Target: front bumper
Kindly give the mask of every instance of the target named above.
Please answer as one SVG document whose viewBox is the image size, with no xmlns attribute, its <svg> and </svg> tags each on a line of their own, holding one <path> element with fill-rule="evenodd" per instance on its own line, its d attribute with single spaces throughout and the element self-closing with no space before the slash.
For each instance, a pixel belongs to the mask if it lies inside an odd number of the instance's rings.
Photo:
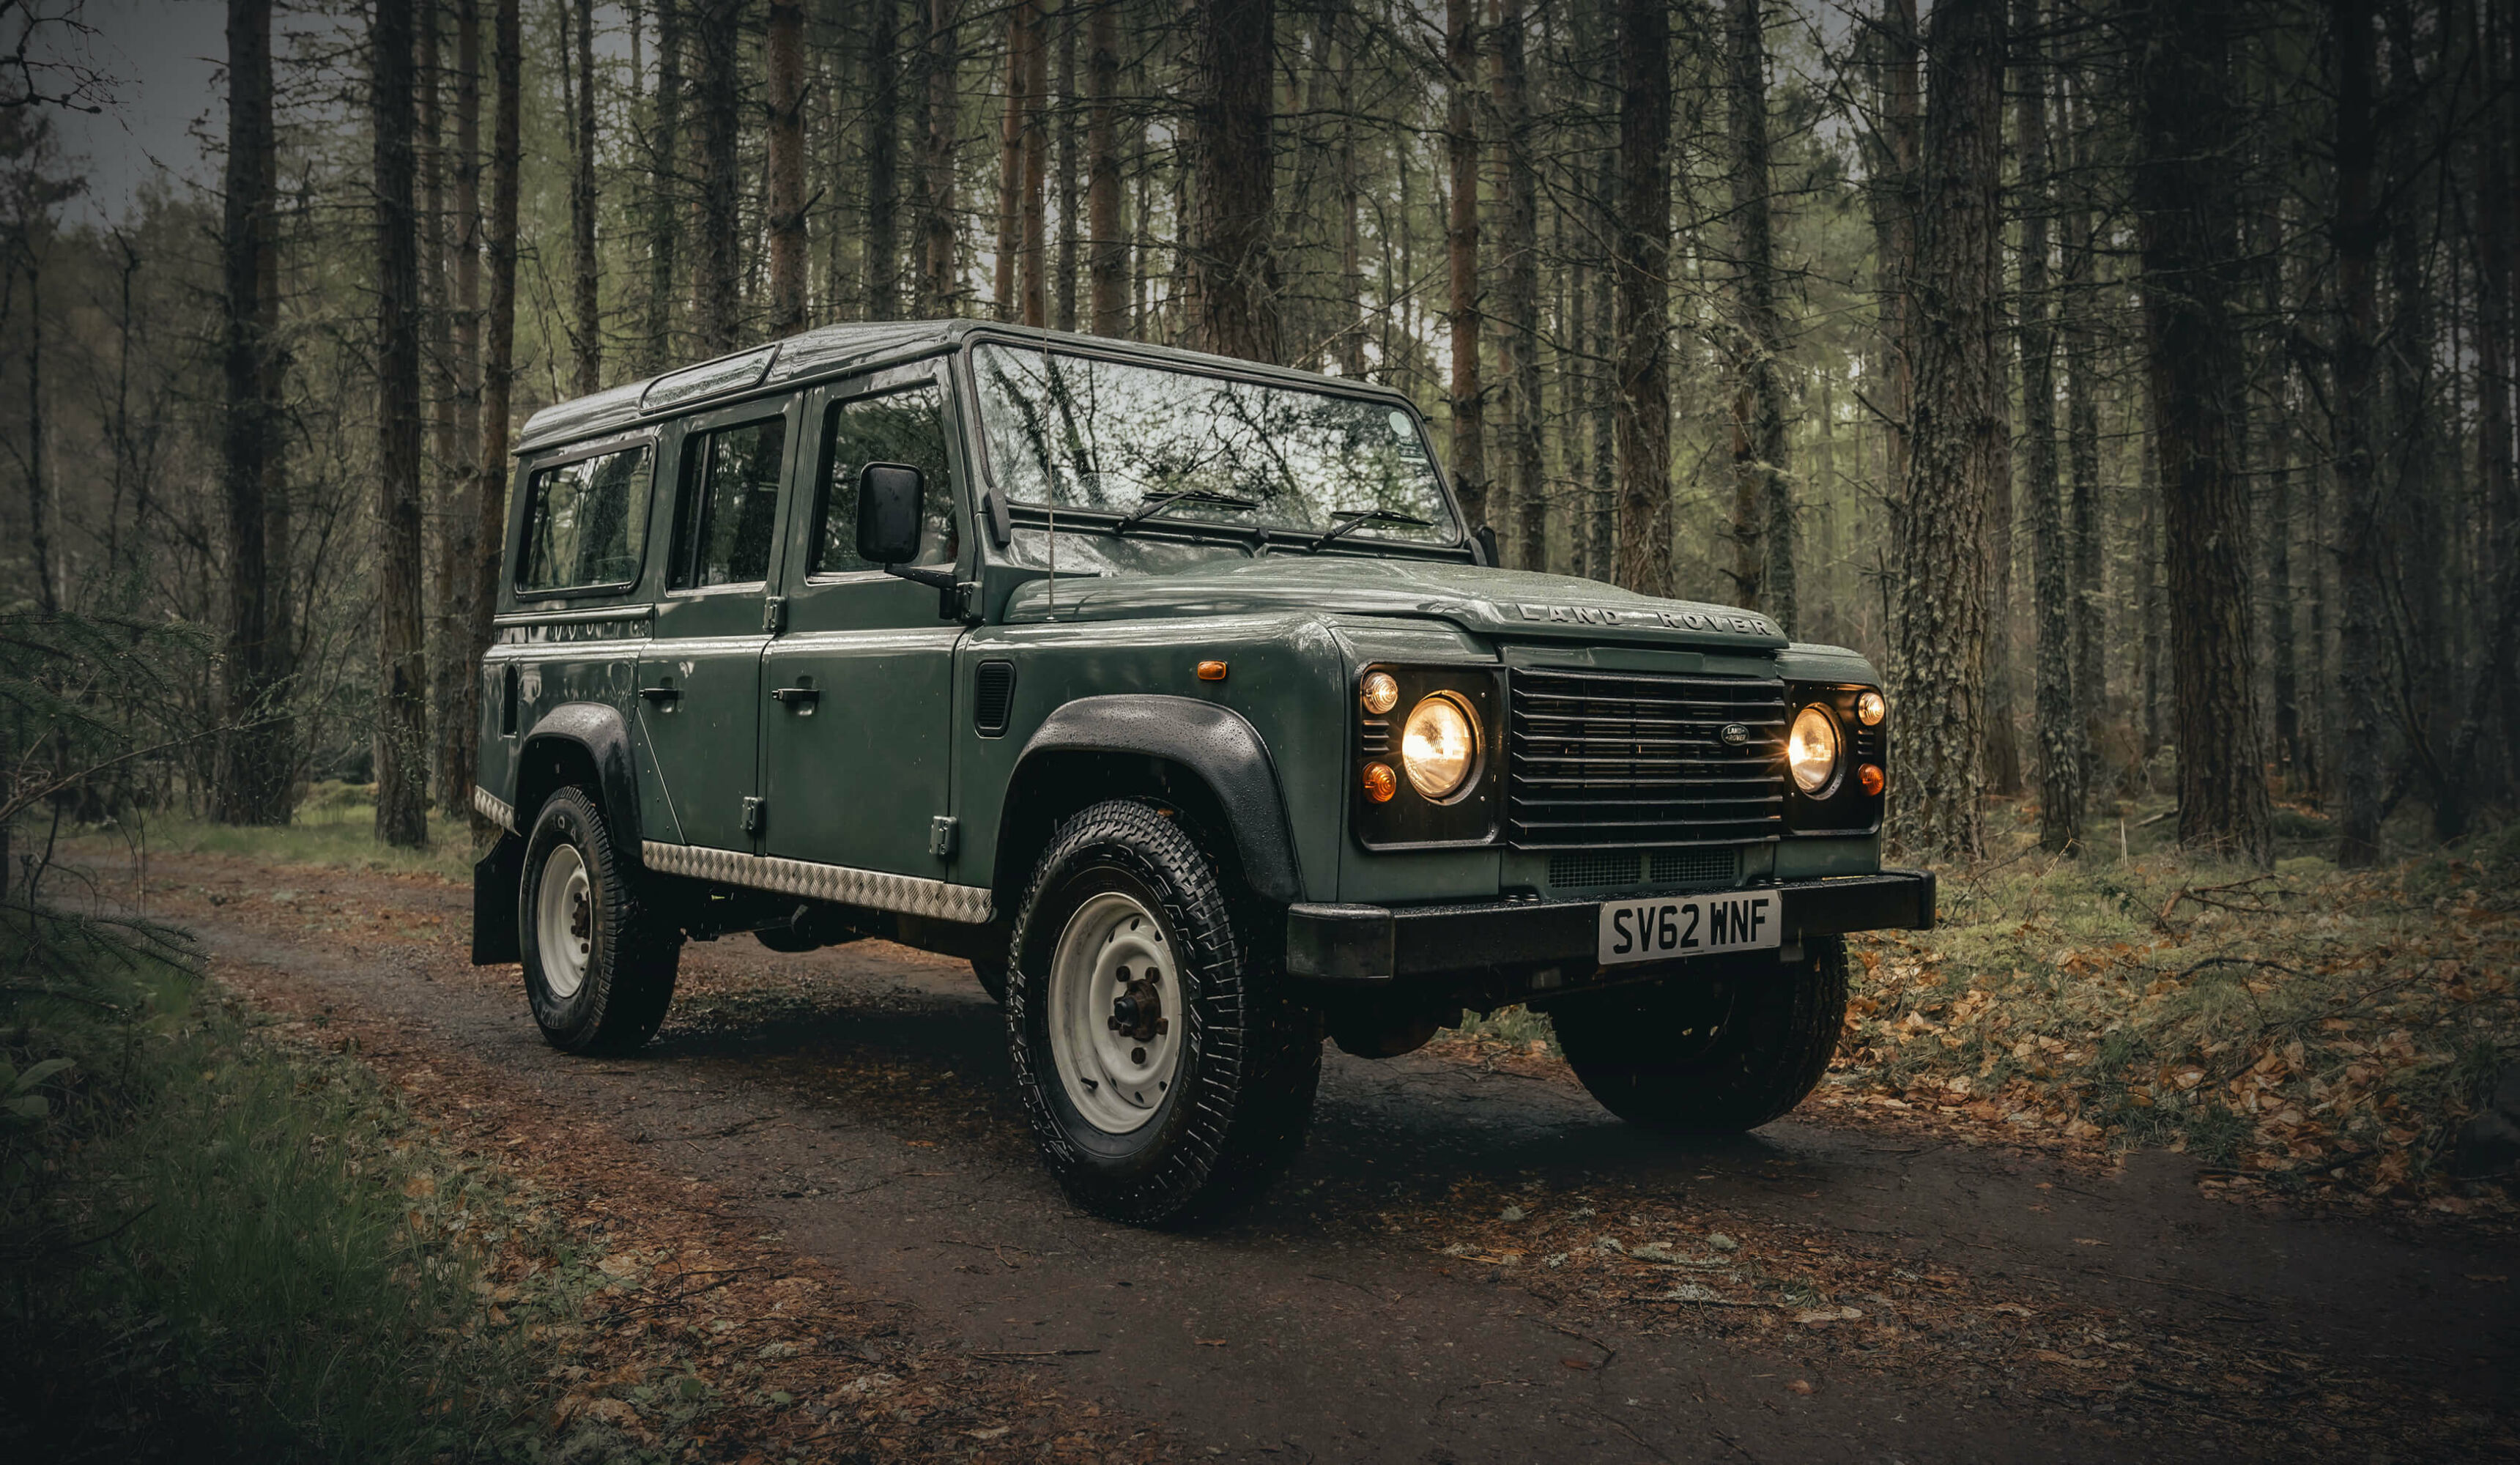
<svg viewBox="0 0 2520 1465">
<path fill-rule="evenodd" d="M 1499 978 L 1515 988 L 1546 989 L 1594 975 L 1600 903 L 1522 901 L 1414 907 L 1299 904 L 1288 909 L 1286 949 L 1289 974 L 1325 982 L 1369 984 Z M 1808 938 L 1877 929 L 1931 929 L 1936 919 L 1936 878 L 1930 870 L 1887 870 L 1773 886 L 1781 899 L 1780 941 L 1788 951 Z M 1621 975 L 1646 972 L 1620 966 Z"/>
</svg>

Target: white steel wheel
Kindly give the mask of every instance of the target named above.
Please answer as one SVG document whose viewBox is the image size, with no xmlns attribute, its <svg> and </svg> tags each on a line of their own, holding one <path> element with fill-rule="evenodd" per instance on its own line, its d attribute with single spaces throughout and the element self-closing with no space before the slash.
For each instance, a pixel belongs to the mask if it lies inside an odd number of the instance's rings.
<svg viewBox="0 0 2520 1465">
<path fill-rule="evenodd" d="M 592 885 L 584 861 L 574 845 L 562 842 L 552 847 L 538 888 L 536 926 L 543 979 L 553 999 L 563 1002 L 574 997 L 584 983 L 590 962 L 595 917 Z"/>
<path fill-rule="evenodd" d="M 1054 1061 L 1067 1098 L 1087 1124 L 1109 1135 L 1126 1135 L 1144 1127 L 1161 1106 L 1179 1073 L 1184 1010 L 1177 955 L 1158 917 L 1132 895 L 1107 889 L 1091 897 L 1073 912 L 1061 934 L 1051 964 L 1046 1016 Z"/>
</svg>

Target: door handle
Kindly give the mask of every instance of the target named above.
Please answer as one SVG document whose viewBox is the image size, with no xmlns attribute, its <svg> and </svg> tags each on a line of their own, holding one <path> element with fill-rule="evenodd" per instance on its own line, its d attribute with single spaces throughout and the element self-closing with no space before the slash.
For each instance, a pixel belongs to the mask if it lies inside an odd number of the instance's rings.
<svg viewBox="0 0 2520 1465">
<path fill-rule="evenodd" d="M 788 704 L 810 707 L 818 703 L 822 690 L 811 687 L 775 688 L 770 693 L 775 700 Z"/>
<path fill-rule="evenodd" d="M 682 694 L 681 688 L 670 686 L 639 688 L 639 695 L 651 701 L 670 703 L 678 700 Z"/>
</svg>

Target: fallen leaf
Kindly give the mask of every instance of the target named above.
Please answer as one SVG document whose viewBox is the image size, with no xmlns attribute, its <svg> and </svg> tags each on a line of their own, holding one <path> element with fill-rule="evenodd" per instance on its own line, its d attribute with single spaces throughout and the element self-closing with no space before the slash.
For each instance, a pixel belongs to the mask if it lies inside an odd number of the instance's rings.
<svg viewBox="0 0 2520 1465">
<path fill-rule="evenodd" d="M 1228 1346 L 1227 1340 L 1219 1338 L 1217 1339 L 1194 1339 L 1195 1346 L 1208 1347 L 1224 1347 Z"/>
<path fill-rule="evenodd" d="M 1815 1392 L 1815 1388 L 1808 1380 L 1796 1379 L 1786 1385 L 1789 1391 L 1801 1396 L 1810 1396 Z"/>
<path fill-rule="evenodd" d="M 1586 1371 L 1591 1370 L 1595 1365 L 1589 1360 L 1570 1356 L 1560 1358 L 1561 1365 L 1571 1369 Z"/>
<path fill-rule="evenodd" d="M 1991 1310 L 1996 1312 L 2027 1317 L 2034 1315 L 2031 1309 L 2016 1303 L 2005 1303 L 1994 1306 Z"/>
</svg>

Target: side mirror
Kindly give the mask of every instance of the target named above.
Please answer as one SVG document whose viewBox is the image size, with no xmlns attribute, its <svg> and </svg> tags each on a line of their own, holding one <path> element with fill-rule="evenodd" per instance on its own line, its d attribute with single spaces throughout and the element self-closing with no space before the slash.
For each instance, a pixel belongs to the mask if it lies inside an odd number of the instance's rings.
<svg viewBox="0 0 2520 1465">
<path fill-rule="evenodd" d="M 867 563 L 887 567 L 915 560 L 919 553 L 924 496 L 923 473 L 916 466 L 890 463 L 870 463 L 859 473 L 855 534 L 857 555 Z"/>
<path fill-rule="evenodd" d="M 1502 566 L 1502 557 L 1498 537 L 1490 525 L 1482 523 L 1473 530 L 1472 538 L 1478 552 L 1481 563 L 1491 567 Z"/>
</svg>

